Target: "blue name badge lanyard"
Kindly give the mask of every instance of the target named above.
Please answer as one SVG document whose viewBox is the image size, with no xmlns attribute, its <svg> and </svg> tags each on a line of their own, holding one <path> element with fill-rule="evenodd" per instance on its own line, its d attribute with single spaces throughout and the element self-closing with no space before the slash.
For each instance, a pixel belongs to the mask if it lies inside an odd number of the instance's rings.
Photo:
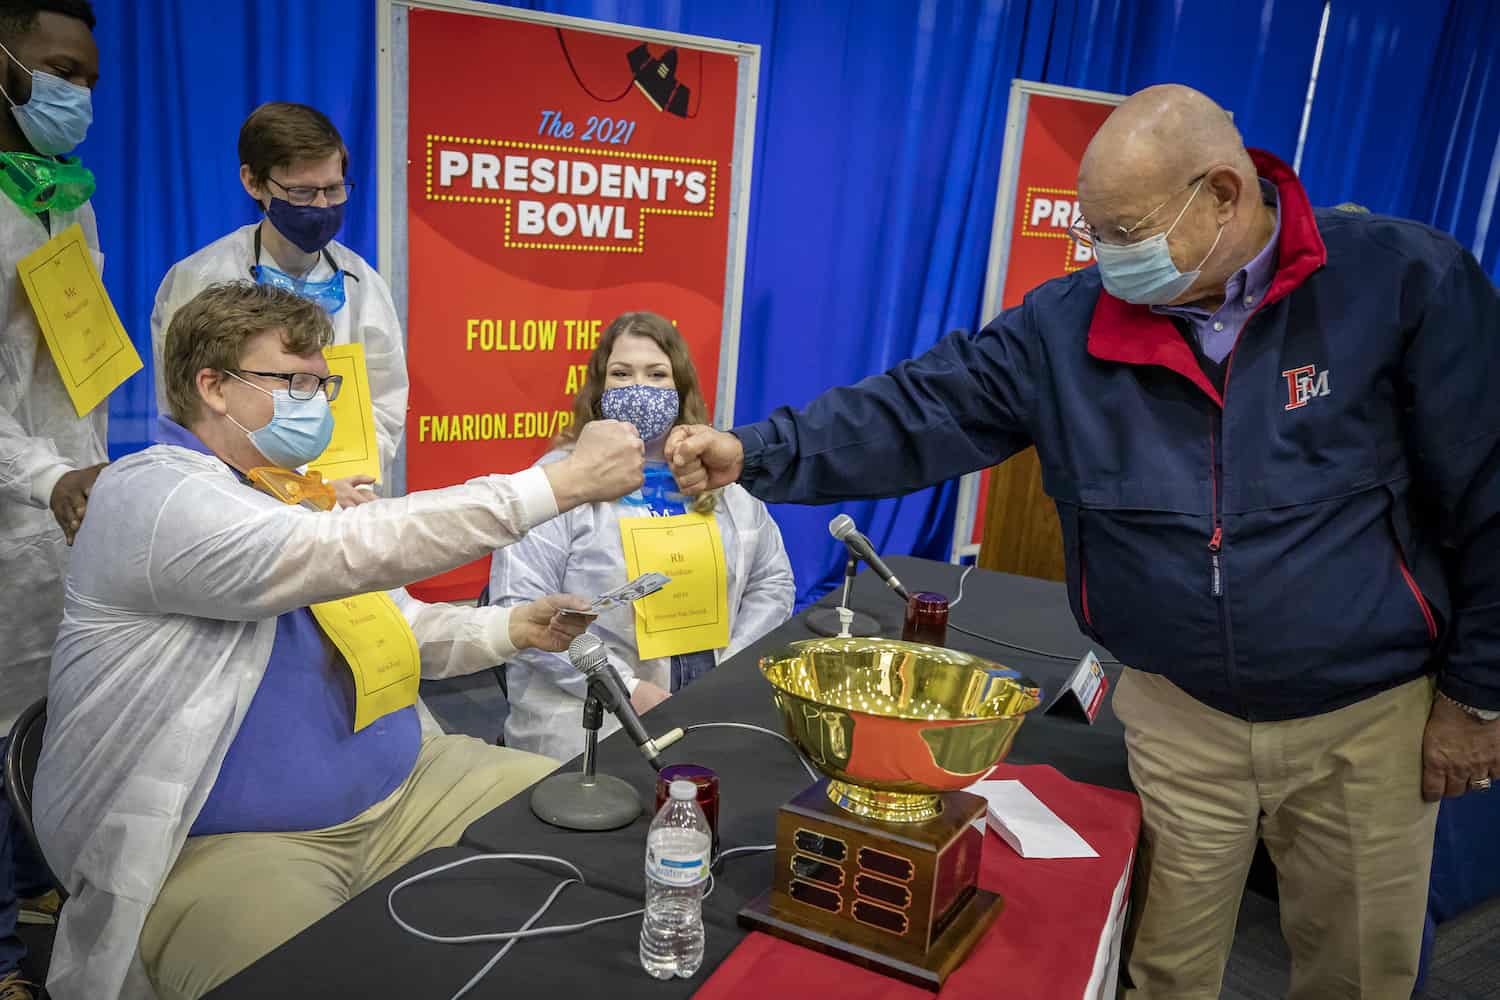
<svg viewBox="0 0 1500 1000">
<path fill-rule="evenodd" d="M 622 498 L 623 502 L 632 506 L 649 508 L 652 516 L 677 516 L 687 512 L 687 498 L 680 493 L 666 463 L 660 462 L 646 462 L 644 470 L 644 481 L 640 490 Z"/>
</svg>

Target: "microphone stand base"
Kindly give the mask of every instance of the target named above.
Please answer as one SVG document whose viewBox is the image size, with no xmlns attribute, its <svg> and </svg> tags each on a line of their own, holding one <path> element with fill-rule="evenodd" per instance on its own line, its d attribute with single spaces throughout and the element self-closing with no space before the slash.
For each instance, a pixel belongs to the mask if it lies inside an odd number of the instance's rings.
<svg viewBox="0 0 1500 1000">
<path fill-rule="evenodd" d="M 804 619 L 808 628 L 817 635 L 832 637 L 839 635 L 842 630 L 837 608 L 824 606 L 810 609 Z M 856 611 L 853 614 L 853 621 L 849 629 L 851 636 L 876 636 L 880 634 L 881 627 L 878 621 L 869 615 Z"/>
<path fill-rule="evenodd" d="M 607 775 L 596 775 L 590 778 L 580 771 L 551 775 L 535 786 L 530 797 L 530 809 L 542 821 L 558 828 L 585 831 L 605 831 L 627 826 L 641 814 L 642 806 L 634 789 L 623 780 Z"/>
</svg>

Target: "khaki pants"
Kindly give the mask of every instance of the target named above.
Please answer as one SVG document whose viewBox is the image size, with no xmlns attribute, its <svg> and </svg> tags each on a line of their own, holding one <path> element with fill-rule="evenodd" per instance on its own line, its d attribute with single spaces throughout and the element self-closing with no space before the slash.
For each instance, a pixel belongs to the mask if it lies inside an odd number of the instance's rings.
<svg viewBox="0 0 1500 1000">
<path fill-rule="evenodd" d="M 140 939 L 140 954 L 161 1000 L 199 997 L 423 852 L 455 843 L 469 824 L 557 767 L 551 758 L 500 748 L 464 736 L 441 736 L 426 740 L 410 777 L 388 797 L 342 825 L 309 832 L 227 834 L 189 838 L 147 918 Z"/>
<path fill-rule="evenodd" d="M 1292 954 L 1291 1000 L 1409 998 L 1418 970 L 1437 808 L 1421 800 L 1421 742 L 1434 693 L 1431 680 L 1420 679 L 1333 712 L 1284 722 L 1250 723 L 1204 706 L 1161 676 L 1125 669 L 1113 705 L 1125 725 L 1130 771 L 1143 807 L 1143 843 L 1135 878 L 1135 911 L 1127 940 L 1128 998 L 1217 998 L 1256 841 L 1263 838 L 1277 867 L 1282 930 Z"/>
</svg>

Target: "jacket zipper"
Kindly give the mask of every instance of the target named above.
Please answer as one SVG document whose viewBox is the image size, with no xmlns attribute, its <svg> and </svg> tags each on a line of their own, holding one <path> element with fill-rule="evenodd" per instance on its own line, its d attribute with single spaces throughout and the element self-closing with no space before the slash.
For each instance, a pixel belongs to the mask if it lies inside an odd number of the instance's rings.
<svg viewBox="0 0 1500 1000">
<path fill-rule="evenodd" d="M 1208 545 L 1210 556 L 1210 594 L 1216 598 L 1222 598 L 1223 592 L 1222 570 L 1220 556 L 1222 545 L 1222 528 L 1219 511 L 1218 498 L 1218 484 L 1220 468 L 1216 458 L 1215 430 L 1211 425 L 1209 438 L 1211 475 L 1211 513 L 1213 529 Z"/>
</svg>

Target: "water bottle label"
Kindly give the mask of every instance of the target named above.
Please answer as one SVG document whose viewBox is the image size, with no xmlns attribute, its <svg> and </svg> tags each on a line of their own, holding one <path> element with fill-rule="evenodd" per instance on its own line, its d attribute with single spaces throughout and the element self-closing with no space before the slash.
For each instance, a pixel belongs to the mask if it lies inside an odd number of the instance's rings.
<svg viewBox="0 0 1500 1000">
<path fill-rule="evenodd" d="M 708 867 L 708 852 L 686 855 L 668 856 L 659 852 L 654 846 L 648 845 L 646 859 L 647 871 L 654 880 L 665 884 L 683 886 L 696 884 L 706 878 Z"/>
</svg>

